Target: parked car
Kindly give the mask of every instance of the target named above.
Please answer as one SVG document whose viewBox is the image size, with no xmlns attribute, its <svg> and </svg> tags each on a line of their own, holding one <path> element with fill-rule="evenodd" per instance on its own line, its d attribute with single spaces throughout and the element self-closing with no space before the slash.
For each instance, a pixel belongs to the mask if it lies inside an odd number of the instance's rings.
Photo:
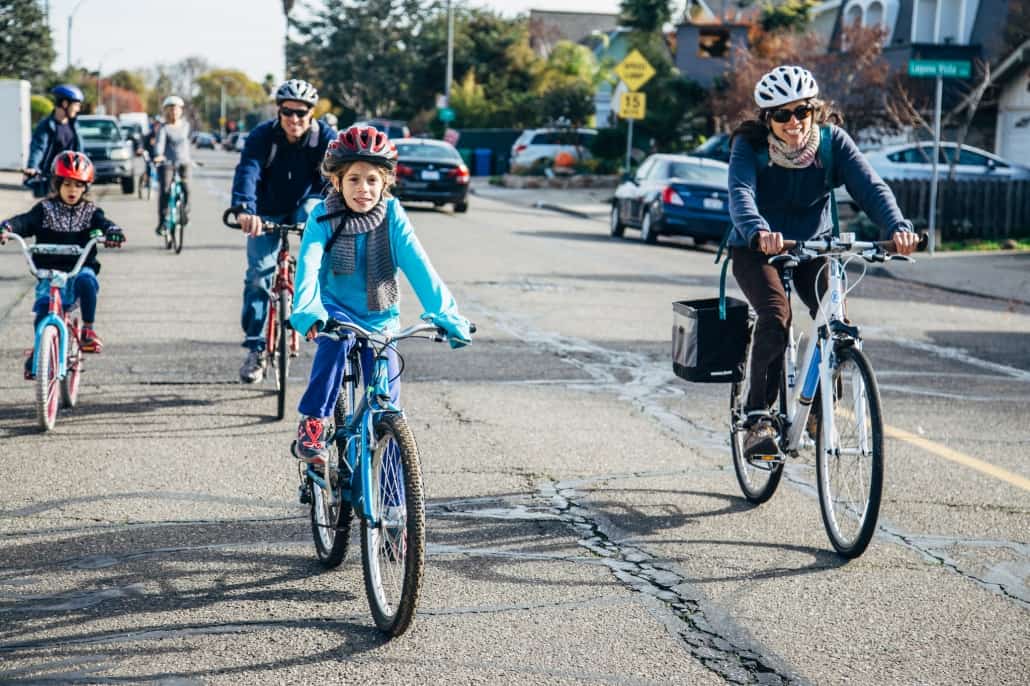
<svg viewBox="0 0 1030 686">
<path fill-rule="evenodd" d="M 707 139 L 704 143 L 690 151 L 690 155 L 696 157 L 701 157 L 719 160 L 728 163 L 730 155 L 730 136 L 727 134 L 717 134 Z"/>
<path fill-rule="evenodd" d="M 639 228 L 643 242 L 655 243 L 659 235 L 673 234 L 691 236 L 697 245 L 721 239 L 731 222 L 728 207 L 728 165 L 720 161 L 684 155 L 657 154 L 647 157 L 635 174 L 618 186 L 612 204 L 610 219 L 610 234 L 614 237 L 622 237 L 627 227 Z"/>
<path fill-rule="evenodd" d="M 526 129 L 512 145 L 509 164 L 512 171 L 517 167 L 530 167 L 536 160 L 545 159 L 553 160 L 562 152 L 568 153 L 574 160 L 591 159 L 590 149 L 598 131 L 591 129 L 565 129 L 547 128 L 543 129 Z"/>
<path fill-rule="evenodd" d="M 124 194 L 134 193 L 136 180 L 140 174 L 142 165 L 135 154 L 133 142 L 124 135 L 115 116 L 83 115 L 77 118 L 77 128 L 84 140 L 84 151 L 90 158 L 94 164 L 97 183 L 120 182 Z"/>
<path fill-rule="evenodd" d="M 134 154 L 139 154 L 143 148 L 143 141 L 144 135 L 142 129 L 139 124 L 131 122 L 120 121 L 120 127 L 124 137 L 132 142 L 133 146 Z"/>
<path fill-rule="evenodd" d="M 222 142 L 222 148 L 228 151 L 232 151 L 236 150 L 235 144 L 237 139 L 240 135 L 240 132 L 234 131 L 227 134 L 225 138 Z"/>
<path fill-rule="evenodd" d="M 955 168 L 955 178 L 962 179 L 998 178 L 1003 179 L 1030 179 L 1030 168 L 1008 160 L 978 148 L 963 145 L 959 152 L 955 142 L 942 142 L 938 159 L 938 178 L 945 178 L 951 161 L 958 151 L 958 159 Z M 928 141 L 886 147 L 865 153 L 867 159 L 875 171 L 884 179 L 930 179 L 932 175 L 933 142 Z"/>
<path fill-rule="evenodd" d="M 372 119 L 368 120 L 354 122 L 354 126 L 372 126 L 385 133 L 393 141 L 405 138 L 409 138 L 411 134 L 410 130 L 404 121 L 384 119 Z"/>
<path fill-rule="evenodd" d="M 239 133 L 235 138 L 233 142 L 233 149 L 238 152 L 242 152 L 246 140 L 249 134 L 246 133 Z"/>
<path fill-rule="evenodd" d="M 467 212 L 470 173 L 456 149 L 444 141 L 425 139 L 405 138 L 395 141 L 398 152 L 398 163 L 396 169 L 397 184 L 393 192 L 401 201 L 429 201 L 438 207 L 451 202 L 456 213 Z"/>
<path fill-rule="evenodd" d="M 198 149 L 209 149 L 213 150 L 216 149 L 216 142 L 215 138 L 212 134 L 204 132 L 199 132 L 194 139 L 194 143 Z"/>
</svg>

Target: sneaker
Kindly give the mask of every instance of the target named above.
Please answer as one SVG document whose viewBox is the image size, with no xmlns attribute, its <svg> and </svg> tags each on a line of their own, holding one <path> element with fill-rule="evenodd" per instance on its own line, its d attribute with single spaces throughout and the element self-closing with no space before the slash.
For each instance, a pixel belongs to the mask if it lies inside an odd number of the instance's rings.
<svg viewBox="0 0 1030 686">
<path fill-rule="evenodd" d="M 166 235 L 166 229 L 162 220 L 155 229 L 155 235 L 162 237 Z"/>
<path fill-rule="evenodd" d="M 101 353 L 103 346 L 102 341 L 96 333 L 94 329 L 83 327 L 80 334 L 80 348 L 83 353 Z"/>
<path fill-rule="evenodd" d="M 252 350 L 248 354 L 243 364 L 240 369 L 240 378 L 243 383 L 251 384 L 262 381 L 264 377 L 264 355 L 262 351 Z"/>
<path fill-rule="evenodd" d="M 33 369 L 34 362 L 34 358 L 31 351 L 25 361 L 24 370 L 24 380 L 30 381 L 35 379 L 34 368 Z"/>
<path fill-rule="evenodd" d="M 303 417 L 299 423 L 297 437 L 292 446 L 292 452 L 295 457 L 303 462 L 324 464 L 329 455 L 327 443 L 329 439 L 329 425 L 328 418 Z"/>
<path fill-rule="evenodd" d="M 764 459 L 777 456 L 779 451 L 777 444 L 778 433 L 773 424 L 771 418 L 763 416 L 759 418 L 750 426 L 744 439 L 744 446 L 745 456 L 749 459 Z"/>
</svg>

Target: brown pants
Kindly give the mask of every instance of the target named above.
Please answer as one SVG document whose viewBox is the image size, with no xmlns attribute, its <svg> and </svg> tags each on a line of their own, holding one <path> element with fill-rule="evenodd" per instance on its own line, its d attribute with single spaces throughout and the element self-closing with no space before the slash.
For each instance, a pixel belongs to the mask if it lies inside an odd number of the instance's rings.
<svg viewBox="0 0 1030 686">
<path fill-rule="evenodd" d="M 757 251 L 745 248 L 732 248 L 732 272 L 745 296 L 758 315 L 752 342 L 749 395 L 746 401 L 746 411 L 767 410 L 775 402 L 780 389 L 782 364 L 787 344 L 787 336 L 792 317 L 791 306 L 783 286 L 780 269 L 767 263 L 769 256 Z M 811 316 L 815 317 L 818 307 L 816 280 L 819 271 L 826 263 L 826 259 L 817 259 L 800 265 L 793 270 L 793 289 L 808 308 Z M 826 291 L 828 276 L 824 271 L 819 286 L 819 295 Z"/>
</svg>

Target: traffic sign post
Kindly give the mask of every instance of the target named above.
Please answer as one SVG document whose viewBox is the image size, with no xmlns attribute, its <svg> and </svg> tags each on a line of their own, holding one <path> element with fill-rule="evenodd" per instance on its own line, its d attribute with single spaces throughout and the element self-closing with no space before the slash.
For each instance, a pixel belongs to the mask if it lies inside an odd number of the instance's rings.
<svg viewBox="0 0 1030 686">
<path fill-rule="evenodd" d="M 646 110 L 646 94 L 638 92 L 627 92 L 622 94 L 620 102 L 619 116 L 624 119 L 633 120 L 644 119 Z"/>
<path fill-rule="evenodd" d="M 646 96 L 642 93 L 636 92 L 655 75 L 656 71 L 637 49 L 633 49 L 615 68 L 615 72 L 626 86 L 630 92 L 623 93 L 620 100 L 619 117 L 628 120 L 626 167 L 626 173 L 630 172 L 633 129 L 635 119 L 643 119 L 646 111 Z"/>
<path fill-rule="evenodd" d="M 933 60 L 911 59 L 908 64 L 908 75 L 917 78 L 935 78 L 934 138 L 928 224 L 928 251 L 931 256 L 934 254 L 936 241 L 936 223 L 939 171 L 941 115 L 942 108 L 943 78 L 969 78 L 971 71 L 971 63 L 967 60 Z"/>
</svg>

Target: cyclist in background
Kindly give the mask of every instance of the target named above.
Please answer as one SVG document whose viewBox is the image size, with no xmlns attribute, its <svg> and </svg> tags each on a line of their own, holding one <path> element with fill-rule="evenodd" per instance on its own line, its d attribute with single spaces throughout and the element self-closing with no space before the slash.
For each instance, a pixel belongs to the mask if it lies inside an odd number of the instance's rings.
<svg viewBox="0 0 1030 686">
<path fill-rule="evenodd" d="M 778 433 L 769 411 L 778 394 L 791 310 L 781 282 L 779 269 L 767 263 L 768 256 L 783 252 L 783 240 L 810 240 L 829 235 L 833 229 L 830 204 L 833 200 L 819 156 L 821 128 L 828 127 L 831 142 L 833 187 L 844 184 L 861 209 L 892 239 L 897 253 L 910 254 L 919 242 L 910 224 L 903 216 L 890 189 L 872 169 L 847 133 L 828 122 L 836 115 L 817 97 L 820 91 L 810 71 L 797 66 L 780 66 L 761 77 L 753 92 L 758 109 L 757 117 L 743 122 L 732 134 L 729 179 L 730 210 L 733 226 L 728 244 L 732 247 L 732 265 L 735 278 L 757 315 L 752 345 L 749 395 L 745 404 L 749 426 L 744 445 L 747 456 L 775 454 Z M 793 271 L 796 291 L 814 318 L 818 308 L 817 279 L 826 259 L 801 264 Z M 768 163 L 758 168 L 759 153 L 767 154 Z M 826 287 L 822 277 L 818 291 Z"/>
<path fill-rule="evenodd" d="M 103 211 L 90 200 L 87 194 L 95 175 L 93 164 L 83 152 L 64 151 L 54 160 L 50 196 L 38 203 L 28 212 L 11 218 L 0 224 L 0 244 L 5 244 L 8 230 L 24 237 L 35 236 L 37 243 L 86 245 L 95 235 L 102 235 L 106 247 L 120 247 L 125 238 L 121 229 L 106 217 Z M 82 307 L 81 351 L 88 353 L 100 353 L 103 344 L 95 329 L 100 266 L 94 248 L 80 272 L 66 283 L 61 297 L 67 311 L 78 303 Z M 35 255 L 34 262 L 38 268 L 70 271 L 79 258 L 73 255 Z M 48 280 L 39 280 L 33 310 L 35 314 L 34 329 L 48 312 L 50 303 Z M 25 364 L 24 376 L 28 380 L 33 379 L 33 360 L 30 354 Z"/>
<path fill-rule="evenodd" d="M 191 172 L 191 163 L 189 135 L 190 129 L 188 122 L 183 117 L 184 101 L 179 96 L 172 95 L 165 98 L 162 104 L 165 120 L 157 134 L 154 146 L 153 161 L 159 168 L 160 195 L 158 224 L 155 232 L 159 235 L 163 235 L 165 231 L 164 221 L 175 171 L 179 172 L 183 196 L 182 224 L 188 223 L 189 201 L 189 184 Z"/>
<path fill-rule="evenodd" d="M 268 310 L 269 291 L 274 273 L 279 240 L 277 235 L 262 233 L 262 216 L 278 223 L 301 222 L 306 219 L 302 205 L 307 196 L 321 194 L 324 183 L 319 170 L 327 146 L 336 134 L 334 130 L 313 120 L 313 110 L 318 101 L 317 89 L 303 80 L 292 79 L 281 84 L 276 93 L 277 117 L 255 127 L 247 137 L 234 177 L 232 192 L 232 206 L 242 208 L 237 215 L 242 229 L 247 235 L 247 267 L 244 283 L 241 325 L 245 336 L 243 346 L 249 350 L 239 373 L 243 383 L 256 383 L 264 378 L 262 355 L 266 345 L 264 331 Z"/>
<path fill-rule="evenodd" d="M 390 196 L 398 152 L 385 134 L 372 127 L 352 126 L 329 144 L 321 170 L 332 186 L 324 202 L 316 206 L 307 220 L 299 255 L 294 307 L 290 322 L 311 341 L 331 318 L 354 323 L 373 331 L 399 329 L 398 269 L 403 271 L 425 310 L 423 317 L 445 330 L 453 348 L 470 343 L 470 323 L 460 314 L 453 296 L 437 274 L 415 234 L 414 227 L 397 200 Z M 309 382 L 298 408 L 302 415 L 294 448 L 295 457 L 309 463 L 326 459 L 329 427 L 353 337 L 338 341 L 319 338 Z M 388 361 L 392 401 L 396 403 L 399 395 L 399 371 L 395 352 L 391 347 Z M 370 360 L 363 360 L 365 379 L 371 378 Z"/>
<path fill-rule="evenodd" d="M 41 198 L 47 195 L 49 188 L 48 177 L 54 161 L 60 153 L 67 150 L 81 152 L 84 148 L 82 139 L 76 128 L 76 119 L 80 111 L 84 98 L 81 90 L 74 85 L 65 84 L 55 87 L 51 92 L 56 102 L 52 113 L 40 121 L 32 135 L 26 167 L 23 171 L 26 185 L 30 187 L 35 197 Z"/>
</svg>

